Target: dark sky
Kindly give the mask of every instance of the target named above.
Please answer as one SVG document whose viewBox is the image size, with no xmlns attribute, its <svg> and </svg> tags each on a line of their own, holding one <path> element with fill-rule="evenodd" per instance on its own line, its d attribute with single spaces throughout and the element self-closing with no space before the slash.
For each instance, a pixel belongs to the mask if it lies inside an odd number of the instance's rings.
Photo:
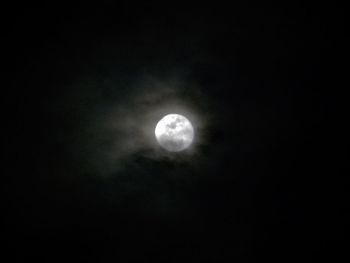
<svg viewBox="0 0 350 263">
<path fill-rule="evenodd" d="M 97 4 L 83 3 L 79 6 L 13 7 L 7 10 L 5 40 L 9 85 L 5 92 L 10 131 L 5 143 L 10 159 L 6 182 L 6 212 L 5 229 L 6 249 L 13 258 L 40 258 L 47 262 L 70 259 L 125 262 L 184 262 L 219 262 L 226 259 L 241 262 L 260 262 L 266 258 L 282 262 L 309 260 L 332 255 L 342 239 L 345 209 L 345 185 L 341 183 L 339 161 L 343 158 L 338 148 L 336 108 L 334 86 L 338 85 L 335 58 L 342 53 L 331 45 L 342 39 L 341 12 L 325 7 L 291 3 L 278 6 L 241 5 L 223 6 L 178 6 L 174 3 L 163 7 L 116 4 L 112 1 L 101 1 Z M 174 110 L 188 116 L 195 125 L 197 139 L 190 150 L 178 153 L 167 153 L 154 143 L 153 132 L 155 121 Z"/>
</svg>

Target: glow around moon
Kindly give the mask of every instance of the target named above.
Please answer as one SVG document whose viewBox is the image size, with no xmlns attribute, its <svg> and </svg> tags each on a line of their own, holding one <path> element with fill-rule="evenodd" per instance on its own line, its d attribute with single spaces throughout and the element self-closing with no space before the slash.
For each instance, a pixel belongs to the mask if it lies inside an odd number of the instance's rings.
<svg viewBox="0 0 350 263">
<path fill-rule="evenodd" d="M 158 142 L 163 148 L 171 152 L 178 152 L 184 150 L 190 146 L 193 140 L 194 136 L 194 130 L 192 125 L 190 121 L 185 117 L 181 115 L 177 114 L 168 114 L 161 119 L 157 124 L 155 130 L 155 135 Z"/>
</svg>

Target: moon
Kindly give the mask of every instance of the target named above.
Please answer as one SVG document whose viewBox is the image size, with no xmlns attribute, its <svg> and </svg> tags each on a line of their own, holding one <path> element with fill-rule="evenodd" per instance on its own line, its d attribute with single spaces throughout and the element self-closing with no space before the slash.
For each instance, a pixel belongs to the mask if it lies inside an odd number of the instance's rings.
<svg viewBox="0 0 350 263">
<path fill-rule="evenodd" d="M 173 152 L 179 152 L 184 150 L 189 147 L 192 143 L 194 138 L 194 130 L 192 125 L 190 121 L 185 117 L 181 115 L 177 114 L 168 114 L 161 119 L 157 124 L 155 130 L 155 136 L 160 146 L 168 151 Z"/>
</svg>

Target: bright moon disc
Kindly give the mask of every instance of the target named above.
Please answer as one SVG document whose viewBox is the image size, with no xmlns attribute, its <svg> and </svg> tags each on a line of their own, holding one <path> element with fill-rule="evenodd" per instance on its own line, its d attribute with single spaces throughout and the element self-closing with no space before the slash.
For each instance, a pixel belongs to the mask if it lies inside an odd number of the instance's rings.
<svg viewBox="0 0 350 263">
<path fill-rule="evenodd" d="M 194 130 L 192 125 L 188 119 L 181 115 L 177 114 L 168 114 L 161 119 L 157 124 L 155 130 L 155 135 L 158 142 L 163 148 L 169 151 L 174 152 L 178 152 L 183 150 L 189 147 L 193 141 L 194 135 Z"/>
</svg>

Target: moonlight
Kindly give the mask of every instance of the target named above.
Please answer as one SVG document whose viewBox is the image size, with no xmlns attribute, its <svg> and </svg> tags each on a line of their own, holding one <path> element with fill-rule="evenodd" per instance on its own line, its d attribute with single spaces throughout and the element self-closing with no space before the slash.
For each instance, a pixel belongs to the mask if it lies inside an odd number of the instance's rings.
<svg viewBox="0 0 350 263">
<path fill-rule="evenodd" d="M 194 130 L 192 125 L 190 121 L 185 117 L 181 115 L 177 114 L 168 114 L 161 119 L 157 124 L 155 130 L 155 135 L 157 140 L 161 147 L 171 152 L 179 152 L 184 150 L 190 146 L 193 140 L 194 136 Z"/>
</svg>

